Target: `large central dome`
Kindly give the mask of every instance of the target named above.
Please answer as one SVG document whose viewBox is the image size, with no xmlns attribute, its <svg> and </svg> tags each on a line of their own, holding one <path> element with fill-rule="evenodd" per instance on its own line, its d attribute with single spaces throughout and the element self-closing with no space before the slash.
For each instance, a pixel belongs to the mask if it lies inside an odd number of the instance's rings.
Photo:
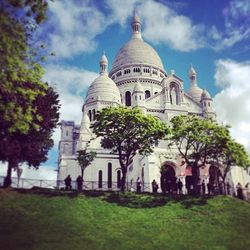
<svg viewBox="0 0 250 250">
<path fill-rule="evenodd" d="M 112 66 L 112 70 L 113 70 L 120 67 L 120 66 L 124 66 L 128 64 L 147 64 L 151 66 L 154 66 L 163 70 L 164 70 L 162 62 L 159 56 L 155 50 L 141 38 L 133 37 L 132 39 L 121 48 L 116 56 Z"/>
<path fill-rule="evenodd" d="M 151 66 L 159 69 L 163 71 L 165 71 L 161 60 L 159 56 L 155 50 L 147 43 L 142 39 L 141 34 L 141 25 L 140 20 L 136 13 L 135 13 L 132 19 L 131 26 L 132 24 L 132 30 L 133 32 L 132 37 L 129 42 L 126 43 L 119 51 L 115 58 L 113 63 L 111 72 L 113 72 L 125 66 L 132 65 L 141 64 Z"/>
</svg>

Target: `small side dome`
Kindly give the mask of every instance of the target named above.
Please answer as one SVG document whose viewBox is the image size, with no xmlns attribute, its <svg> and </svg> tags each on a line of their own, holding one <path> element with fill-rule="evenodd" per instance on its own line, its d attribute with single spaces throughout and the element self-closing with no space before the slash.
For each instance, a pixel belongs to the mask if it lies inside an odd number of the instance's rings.
<svg viewBox="0 0 250 250">
<path fill-rule="evenodd" d="M 209 93 L 206 89 L 204 89 L 201 96 L 201 99 L 212 99 Z"/>
<path fill-rule="evenodd" d="M 90 86 L 87 93 L 86 100 L 85 104 L 90 103 L 96 101 L 96 100 L 101 101 L 113 102 L 119 104 L 121 103 L 121 99 L 119 90 L 115 83 L 108 75 L 108 61 L 106 56 L 103 52 L 100 63 L 100 73 L 99 77 L 96 78 Z"/>
<path fill-rule="evenodd" d="M 195 85 L 190 88 L 188 93 L 195 101 L 200 102 L 202 93 L 203 93 L 203 90 L 199 87 L 196 85 Z"/>
<path fill-rule="evenodd" d="M 143 94 L 144 90 L 139 80 L 139 78 L 135 84 L 133 91 L 133 93 L 138 92 L 142 92 Z"/>
<path fill-rule="evenodd" d="M 89 88 L 88 91 L 86 98 L 86 103 L 89 103 L 97 100 L 101 101 L 105 101 L 114 102 L 120 104 L 121 102 L 119 89 L 118 88 L 112 79 L 110 79 L 107 75 L 103 74 L 96 78 Z"/>
</svg>

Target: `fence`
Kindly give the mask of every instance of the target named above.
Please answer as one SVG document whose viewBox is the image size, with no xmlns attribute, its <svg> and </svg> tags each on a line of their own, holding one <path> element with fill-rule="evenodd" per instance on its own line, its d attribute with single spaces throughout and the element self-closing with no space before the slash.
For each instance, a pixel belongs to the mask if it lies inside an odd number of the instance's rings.
<svg viewBox="0 0 250 250">
<path fill-rule="evenodd" d="M 34 179 L 20 178 L 19 181 L 17 177 L 12 177 L 12 182 L 11 187 L 16 188 L 20 188 L 29 189 L 33 187 L 37 187 L 55 189 L 63 189 L 65 188 L 65 184 L 63 180 L 44 180 Z M 83 190 L 92 190 L 113 191 L 119 191 L 120 189 L 120 183 L 116 182 L 107 182 L 103 181 L 101 184 L 97 181 L 84 181 L 83 184 Z M 143 183 L 141 189 L 142 192 L 151 192 L 151 184 L 149 183 Z M 128 191 L 136 191 L 136 183 L 126 183 L 126 185 L 125 189 Z M 71 183 L 72 189 L 77 189 L 77 185 L 76 181 L 72 181 Z M 0 187 L 3 186 L 4 177 L 0 175 Z"/>
<path fill-rule="evenodd" d="M 37 187 L 55 189 L 65 189 L 65 184 L 63 180 L 44 180 L 34 179 L 20 178 L 18 181 L 18 177 L 12 177 L 12 182 L 11 187 L 16 188 L 20 188 L 29 189 L 33 187 Z M 83 190 L 89 190 L 112 191 L 119 191 L 120 189 L 120 183 L 116 182 L 107 182 L 103 181 L 101 184 L 97 181 L 84 181 L 83 186 Z M 150 192 L 152 191 L 151 187 L 151 183 L 142 183 L 141 190 L 141 192 Z M 130 191 L 136 191 L 136 184 L 134 181 L 133 183 L 129 182 L 126 185 L 125 190 Z M 250 201 L 250 194 L 249 190 L 244 188 L 243 190 L 244 198 L 249 201 Z M 76 181 L 71 181 L 72 189 L 77 189 L 77 185 Z M 0 175 L 0 187 L 3 186 L 4 177 Z M 215 192 L 212 194 L 220 194 L 219 190 L 218 192 L 219 193 Z M 161 188 L 157 191 L 161 192 Z M 184 188 L 184 190 L 183 189 L 185 195 L 186 192 Z M 233 194 L 232 192 L 231 195 Z"/>
</svg>

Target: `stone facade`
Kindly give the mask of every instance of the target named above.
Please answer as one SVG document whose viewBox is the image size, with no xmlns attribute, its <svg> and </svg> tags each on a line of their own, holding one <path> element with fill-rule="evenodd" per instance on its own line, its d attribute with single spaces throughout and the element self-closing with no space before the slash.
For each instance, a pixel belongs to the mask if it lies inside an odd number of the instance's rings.
<svg viewBox="0 0 250 250">
<path fill-rule="evenodd" d="M 132 37 L 119 51 L 114 60 L 110 73 L 108 75 L 108 61 L 104 53 L 100 62 L 100 75 L 90 86 L 82 110 L 82 121 L 80 125 L 76 125 L 73 121 L 61 121 L 61 140 L 59 146 L 59 165 L 58 180 L 63 180 L 69 173 L 74 181 L 80 173 L 80 169 L 76 161 L 76 151 L 87 146 L 89 150 L 97 152 L 97 156 L 90 166 L 85 170 L 84 177 L 85 181 L 97 182 L 92 188 L 104 188 L 102 183 L 106 183 L 106 188 L 117 188 L 121 172 L 119 169 L 119 163 L 117 155 L 112 154 L 100 146 L 100 137 L 92 140 L 93 136 L 89 125 L 94 122 L 96 112 L 107 106 L 112 106 L 125 105 L 131 107 L 138 107 L 145 114 L 151 114 L 163 121 L 168 123 L 173 116 L 184 114 L 195 114 L 202 117 L 215 117 L 212 98 L 207 91 L 200 88 L 197 82 L 197 75 L 192 65 L 190 68 L 189 74 L 190 82 L 190 87 L 187 93 L 185 93 L 182 79 L 172 70 L 167 74 L 160 58 L 156 51 L 147 43 L 142 39 L 141 32 L 141 25 L 139 17 L 135 14 L 131 22 L 132 30 Z M 160 170 L 163 166 L 172 168 L 176 177 L 182 181 L 185 188 L 185 183 L 191 175 L 191 171 L 183 164 L 175 149 L 169 150 L 166 142 L 161 141 L 159 145 L 155 148 L 154 153 L 149 156 L 136 155 L 128 170 L 127 182 L 130 184 L 134 183 L 139 176 L 144 184 L 151 183 L 154 178 L 160 185 L 161 181 L 161 175 Z M 199 173 L 202 180 L 208 181 L 209 171 L 208 166 Z M 151 188 L 149 184 L 148 189 Z"/>
</svg>

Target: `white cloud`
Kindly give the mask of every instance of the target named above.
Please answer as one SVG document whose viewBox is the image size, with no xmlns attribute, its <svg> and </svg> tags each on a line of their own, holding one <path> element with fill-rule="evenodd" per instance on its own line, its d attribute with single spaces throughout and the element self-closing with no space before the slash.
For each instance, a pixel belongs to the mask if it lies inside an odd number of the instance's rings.
<svg viewBox="0 0 250 250">
<path fill-rule="evenodd" d="M 143 36 L 146 40 L 155 44 L 161 43 L 166 44 L 175 49 L 181 51 L 188 51 L 197 49 L 204 46 L 204 43 L 202 33 L 204 28 L 203 25 L 195 25 L 192 20 L 187 17 L 182 15 L 178 15 L 175 11 L 166 5 L 152 0 L 137 0 L 125 1 L 121 2 L 121 5 L 117 5 L 117 0 L 107 0 L 107 2 L 112 11 L 112 16 L 113 22 L 117 22 L 121 25 L 124 25 L 129 17 L 132 15 L 134 9 L 136 8 L 143 22 Z"/>
<path fill-rule="evenodd" d="M 118 5 L 117 2 L 117 0 L 106 0 L 107 7 L 111 10 L 111 14 L 109 18 L 111 23 L 118 23 L 122 26 L 123 26 L 127 25 L 127 21 L 129 17 L 131 17 L 136 6 L 137 6 L 143 2 L 145 1 L 141 0 L 134 0 L 120 1 Z"/>
<path fill-rule="evenodd" d="M 29 168 L 26 164 L 24 164 L 21 166 L 20 167 L 22 170 L 21 178 L 39 180 L 56 180 L 57 178 L 57 172 L 55 167 L 50 166 L 46 165 L 42 166 L 37 170 L 33 168 Z M 0 176 L 6 176 L 7 170 L 7 163 L 3 163 L 5 164 L 1 164 L 0 171 Z M 16 171 L 12 170 L 12 177 L 16 179 L 17 175 Z M 31 184 L 35 186 L 39 186 L 40 184 L 40 182 L 33 182 L 29 184 Z"/>
<path fill-rule="evenodd" d="M 233 0 L 223 9 L 222 13 L 224 17 L 225 26 L 225 30 L 219 32 L 213 25 L 211 28 L 209 33 L 210 35 L 212 46 L 215 50 L 219 50 L 224 49 L 230 47 L 239 42 L 246 39 L 250 36 L 250 0 Z"/>
<path fill-rule="evenodd" d="M 51 64 L 46 66 L 44 80 L 48 82 L 53 86 L 55 86 L 59 94 L 60 104 L 61 102 L 60 118 L 66 120 L 72 120 L 79 124 L 81 120 L 82 114 L 82 107 L 84 100 L 85 95 L 88 87 L 98 75 L 97 73 L 73 67 L 61 66 Z M 54 171 L 57 166 L 49 166 L 45 163 L 40 166 L 38 170 L 31 168 L 30 169 L 25 165 L 21 168 L 23 168 L 22 178 L 52 180 L 56 180 L 56 172 Z M 60 128 L 57 128 L 53 134 L 54 144 L 54 148 L 57 152 L 58 144 L 60 137 Z M 1 164 L 0 169 L 0 176 L 5 176 L 7 171 L 7 164 Z M 16 173 L 13 171 L 13 177 L 16 177 Z"/>
<path fill-rule="evenodd" d="M 154 43 L 160 43 L 167 44 L 174 49 L 181 51 L 188 51 L 197 49 L 204 46 L 204 42 L 202 38 L 203 26 L 201 25 L 195 25 L 192 20 L 185 16 L 179 15 L 167 6 L 157 2 L 153 1 L 147 1 L 141 9 L 142 13 L 141 12 L 142 17 L 145 21 L 144 33 L 145 39 Z M 154 14 L 157 13 L 157 15 Z"/>
<path fill-rule="evenodd" d="M 98 41 L 97 36 L 105 31 L 107 27 L 114 24 L 118 24 L 123 27 L 128 24 L 128 19 L 136 8 L 143 22 L 143 35 L 146 40 L 154 44 L 165 44 L 176 50 L 183 51 L 190 51 L 205 47 L 209 47 L 215 50 L 221 50 L 232 46 L 250 36 L 250 1 L 238 0 L 231 1 L 222 11 L 222 15 L 224 19 L 225 28 L 221 31 L 215 25 L 209 26 L 202 23 L 195 23 L 187 16 L 178 14 L 175 10 L 180 8 L 174 7 L 175 3 L 152 0 L 135 0 L 119 1 L 119 5 L 116 0 L 105 0 L 105 11 L 98 9 L 95 2 L 89 0 L 75 1 L 62 0 L 49 3 L 49 17 L 43 29 L 39 29 L 43 38 L 48 46 L 48 49 L 56 54 L 56 58 L 71 58 L 82 53 L 91 53 L 97 49 L 98 45 Z"/>
<path fill-rule="evenodd" d="M 46 65 L 46 71 L 45 75 L 44 80 L 49 82 L 50 84 L 55 85 L 57 90 L 59 94 L 59 98 L 62 106 L 60 112 L 61 110 L 61 118 L 67 120 L 75 120 L 76 122 L 80 122 L 81 114 L 81 109 L 87 89 L 89 86 L 98 75 L 97 73 L 81 69 L 74 67 L 61 66 L 55 65 Z"/>
<path fill-rule="evenodd" d="M 227 123 L 232 126 L 231 131 L 234 138 L 238 141 L 246 146 L 249 153 L 250 153 L 250 87 L 249 83 L 250 75 L 250 61 L 240 63 L 230 60 L 218 60 L 216 64 L 216 69 L 215 80 L 217 85 L 223 89 L 216 95 L 214 101 L 218 118 L 222 122 Z"/>
<path fill-rule="evenodd" d="M 74 67 L 60 66 L 51 64 L 46 66 L 46 72 L 44 78 L 44 80 L 55 86 L 58 92 L 61 105 L 60 114 L 60 119 L 65 120 L 70 120 L 74 121 L 79 124 L 81 120 L 82 114 L 82 107 L 87 89 L 88 87 L 98 75 L 97 73 L 81 69 Z M 55 144 L 55 148 L 57 148 L 60 137 L 60 129 L 58 128 L 54 131 L 53 137 Z"/>
<path fill-rule="evenodd" d="M 75 1 L 62 0 L 58 1 L 49 2 L 49 17 L 45 27 L 44 33 L 49 35 L 45 38 L 48 42 L 50 50 L 54 52 L 57 57 L 72 57 L 81 53 L 89 53 L 95 51 L 97 44 L 95 39 L 96 35 L 101 34 L 106 28 L 108 24 L 108 21 L 102 12 L 99 11 L 94 5 L 92 1 Z"/>
</svg>

